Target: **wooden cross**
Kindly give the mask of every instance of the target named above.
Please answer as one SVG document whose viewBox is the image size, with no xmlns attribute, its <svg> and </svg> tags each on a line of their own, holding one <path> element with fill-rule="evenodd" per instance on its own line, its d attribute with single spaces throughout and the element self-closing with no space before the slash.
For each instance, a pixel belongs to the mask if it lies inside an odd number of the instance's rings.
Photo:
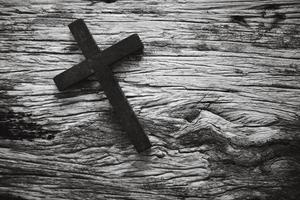
<svg viewBox="0 0 300 200">
<path fill-rule="evenodd" d="M 86 78 L 92 74 L 95 73 L 95 74 L 111 104 L 119 117 L 122 124 L 131 141 L 138 152 L 141 152 L 151 147 L 151 144 L 149 140 L 132 109 L 118 83 L 109 67 L 114 63 L 131 54 L 143 50 L 143 45 L 138 35 L 134 34 L 101 52 L 83 20 L 79 19 L 69 25 L 69 28 L 83 53 L 86 58 L 87 59 L 69 69 L 54 77 L 54 81 L 59 90 L 63 90 L 72 85 Z"/>
</svg>

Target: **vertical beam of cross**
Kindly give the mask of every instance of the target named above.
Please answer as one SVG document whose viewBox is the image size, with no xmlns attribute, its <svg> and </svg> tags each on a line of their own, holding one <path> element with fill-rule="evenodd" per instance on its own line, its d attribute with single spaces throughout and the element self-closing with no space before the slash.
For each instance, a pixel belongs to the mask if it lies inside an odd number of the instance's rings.
<svg viewBox="0 0 300 200">
<path fill-rule="evenodd" d="M 88 28 L 83 20 L 84 19 L 79 19 L 68 25 L 68 26 L 71 32 L 82 52 L 84 56 L 88 59 L 90 59 L 99 53 L 100 53 L 100 50 L 97 45 Z"/>
<path fill-rule="evenodd" d="M 108 48 L 101 52 L 98 47 L 83 20 L 77 20 L 70 24 L 69 27 L 76 40 L 87 60 L 86 60 L 58 75 L 53 79 L 60 90 L 65 88 L 92 74 L 94 72 L 104 91 L 109 101 L 113 107 L 131 141 L 138 152 L 142 152 L 151 147 L 151 144 L 136 116 L 119 85 L 116 79 L 115 79 L 109 66 L 121 59 L 131 54 L 143 50 L 143 45 L 137 34 L 132 35 L 127 38 Z M 64 80 L 69 78 L 71 80 Z"/>
</svg>

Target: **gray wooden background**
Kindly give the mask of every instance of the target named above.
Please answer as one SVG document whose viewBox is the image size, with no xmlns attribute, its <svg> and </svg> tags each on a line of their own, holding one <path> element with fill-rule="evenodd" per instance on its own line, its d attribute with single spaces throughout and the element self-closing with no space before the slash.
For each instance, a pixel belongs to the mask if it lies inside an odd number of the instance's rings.
<svg viewBox="0 0 300 200">
<path fill-rule="evenodd" d="M 120 0 L 110 3 L 94 0 L 0 0 L 0 199 L 172 199 L 211 199 L 216 200 L 251 199 L 298 199 L 300 195 L 300 62 L 300 0 L 257 1 L 209 0 Z M 139 34 L 145 46 L 143 55 L 133 56 L 115 65 L 114 73 L 154 146 L 151 151 L 137 154 L 120 125 L 98 82 L 92 77 L 63 92 L 58 91 L 51 78 L 84 59 L 67 26 L 77 18 L 83 18 L 101 49 L 108 47 L 133 33 Z"/>
</svg>

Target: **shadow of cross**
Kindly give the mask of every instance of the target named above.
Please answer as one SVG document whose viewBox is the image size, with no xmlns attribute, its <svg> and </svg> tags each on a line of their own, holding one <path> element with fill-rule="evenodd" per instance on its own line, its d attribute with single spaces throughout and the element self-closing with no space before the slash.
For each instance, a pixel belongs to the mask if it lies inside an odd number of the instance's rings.
<svg viewBox="0 0 300 200">
<path fill-rule="evenodd" d="M 96 77 L 100 83 L 109 101 L 117 114 L 124 129 L 125 130 L 134 146 L 139 153 L 151 147 L 150 142 L 125 96 L 113 74 L 109 66 L 123 58 L 131 54 L 143 50 L 143 45 L 138 35 L 134 34 L 117 43 L 101 52 L 83 20 L 79 19 L 68 25 L 74 37 L 83 53 L 86 58 L 87 59 L 69 69 L 54 77 L 54 81 L 59 90 L 63 90 L 72 85 L 86 78 L 95 72 Z"/>
</svg>

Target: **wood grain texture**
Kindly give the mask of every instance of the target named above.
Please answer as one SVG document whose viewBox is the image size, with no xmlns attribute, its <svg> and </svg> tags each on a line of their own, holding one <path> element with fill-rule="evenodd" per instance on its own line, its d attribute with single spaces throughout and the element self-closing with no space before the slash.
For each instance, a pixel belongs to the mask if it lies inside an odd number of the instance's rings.
<svg viewBox="0 0 300 200">
<path fill-rule="evenodd" d="M 214 199 L 293 199 L 299 198 L 300 174 L 299 154 L 300 150 L 300 51 L 300 4 L 298 0 L 251 1 L 213 0 L 209 1 L 197 0 L 136 1 L 124 0 L 108 4 L 102 1 L 48 0 L 34 1 L 0 0 L 0 136 L 0 197 L 27 199 Z M 120 126 L 114 113 L 100 86 L 93 77 L 64 92 L 58 91 L 52 80 L 54 76 L 85 59 L 66 25 L 78 18 L 84 18 L 100 49 L 104 49 L 133 33 L 138 33 L 144 44 L 144 53 L 116 64 L 114 72 L 128 100 L 141 122 L 153 145 L 151 151 L 141 155 L 137 154 Z"/>
</svg>

